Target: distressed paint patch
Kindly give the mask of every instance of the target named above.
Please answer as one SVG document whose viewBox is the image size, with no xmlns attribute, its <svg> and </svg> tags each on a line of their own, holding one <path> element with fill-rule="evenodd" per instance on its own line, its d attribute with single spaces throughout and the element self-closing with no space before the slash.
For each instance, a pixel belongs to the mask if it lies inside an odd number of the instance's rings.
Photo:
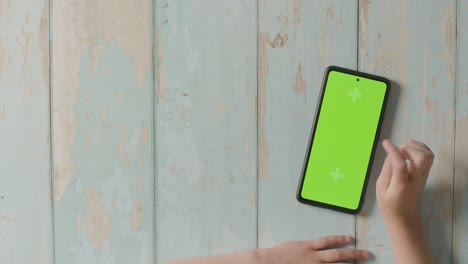
<svg viewBox="0 0 468 264">
<path fill-rule="evenodd" d="M 41 64 L 42 76 L 45 84 L 48 86 L 47 82 L 49 82 L 49 44 L 49 29 L 48 31 L 49 25 L 49 11 L 48 13 L 49 7 L 47 3 L 42 12 L 40 20 L 39 33 L 39 49 L 41 53 L 41 59 L 42 63 Z"/>
<path fill-rule="evenodd" d="M 356 219 L 356 239 L 357 237 L 356 246 L 358 248 L 362 248 L 366 249 L 369 248 L 369 234 L 371 227 L 367 222 L 367 212 L 363 211 L 362 210 Z"/>
<path fill-rule="evenodd" d="M 73 166 L 70 158 L 73 142 L 69 141 L 74 140 L 76 133 L 76 117 L 74 114 L 72 119 L 68 120 L 64 120 L 65 118 L 65 113 L 61 117 L 56 119 L 62 119 L 64 123 L 61 127 L 63 129 L 55 129 L 54 134 L 54 151 L 56 155 L 54 155 L 53 182 L 53 195 L 54 201 L 59 201 L 64 194 L 66 188 L 70 182 L 73 174 Z M 58 142 L 62 143 L 64 144 L 59 144 Z M 57 111 L 56 116 L 57 118 Z"/>
<path fill-rule="evenodd" d="M 165 67 L 163 63 L 164 59 L 164 55 L 162 35 L 161 33 L 163 24 L 162 24 L 160 19 L 157 19 L 156 28 L 156 41 L 155 45 L 156 49 L 156 70 L 155 68 L 157 78 L 156 81 L 156 97 L 157 102 L 158 102 L 162 101 L 165 95 L 165 88 L 166 84 L 165 75 Z M 156 17 L 160 17 L 158 13 Z M 156 9 L 159 10 L 161 9 Z"/>
<path fill-rule="evenodd" d="M 12 219 L 11 215 L 7 214 L 8 215 L 0 216 L 0 220 L 7 222 L 11 222 L 13 218 Z"/>
<path fill-rule="evenodd" d="M 143 216 L 143 209 L 141 204 L 140 201 L 136 201 L 130 219 L 130 223 L 133 229 L 138 229 L 141 227 Z"/>
<path fill-rule="evenodd" d="M 296 75 L 295 79 L 294 90 L 298 95 L 303 95 L 305 100 L 306 101 L 307 101 L 306 90 L 306 83 L 304 79 L 302 77 L 302 70 L 300 61 L 299 60 L 297 67 Z"/>
<path fill-rule="evenodd" d="M 444 18 L 441 25 L 444 37 L 445 50 L 444 51 L 444 58 L 446 63 L 447 69 L 447 78 L 454 84 L 455 72 L 454 74 L 455 62 L 455 52 L 456 30 L 456 4 L 453 0 L 448 9 L 444 15 Z"/>
<path fill-rule="evenodd" d="M 294 0 L 293 7 L 293 25 L 295 25 L 295 26 L 299 24 L 301 20 L 301 0 Z"/>
<path fill-rule="evenodd" d="M 368 25 L 369 10 L 369 6 L 371 2 L 370 0 L 360 0 L 359 3 L 359 36 L 359 57 L 362 58 L 368 58 L 368 48 L 362 49 L 367 46 L 366 40 Z M 363 60 L 361 58 L 359 61 L 360 65 L 361 64 Z M 358 65 L 360 69 L 363 66 L 359 65 Z M 380 33 L 379 35 L 379 43 L 380 41 Z"/>
<path fill-rule="evenodd" d="M 125 50 L 132 59 L 135 69 L 136 75 L 136 79 L 140 87 L 142 87 L 147 77 L 152 65 L 151 48 L 152 43 L 151 36 L 152 12 L 151 8 L 152 4 L 151 0 L 141 0 L 136 4 L 130 0 L 114 0 L 110 6 L 108 0 L 99 0 L 94 3 L 96 7 L 95 13 L 99 15 L 97 21 L 97 30 L 102 36 L 104 42 L 108 42 L 114 38 L 120 46 Z M 95 0 L 87 0 L 91 4 Z"/>
<path fill-rule="evenodd" d="M 144 149 L 149 140 L 149 136 L 148 129 L 144 128 L 142 128 L 140 132 L 140 145 L 141 151 L 140 158 L 140 162 L 144 162 L 145 158 L 145 153 Z"/>
<path fill-rule="evenodd" d="M 278 16 L 277 19 L 280 23 L 286 25 L 288 22 L 288 17 L 284 15 L 280 16 Z"/>
<path fill-rule="evenodd" d="M 126 135 L 126 131 L 125 127 L 121 127 L 120 130 L 120 138 L 118 147 L 118 151 L 119 155 L 124 156 L 125 152 Z"/>
<path fill-rule="evenodd" d="M 285 32 L 279 32 L 273 41 L 272 40 L 271 46 L 276 49 L 283 48 L 286 43 L 288 39 L 288 34 Z"/>
<path fill-rule="evenodd" d="M 81 214 L 78 214 L 76 217 L 76 224 L 77 232 L 80 234 L 82 232 L 83 224 L 83 219 Z"/>
<path fill-rule="evenodd" d="M 142 128 L 140 134 L 140 147 L 143 148 L 144 148 L 147 143 L 148 143 L 149 137 L 148 129 L 144 128 Z"/>
<path fill-rule="evenodd" d="M 29 53 L 30 54 L 33 42 L 34 36 L 33 34 L 29 32 L 23 31 L 23 35 L 24 41 L 22 48 L 23 48 L 23 52 L 24 60 L 27 61 L 29 57 Z M 17 44 L 19 44 L 18 42 Z"/>
<path fill-rule="evenodd" d="M 425 102 L 425 107 L 427 111 L 428 112 L 433 115 L 434 119 L 434 123 L 435 129 L 438 133 L 439 129 L 439 105 L 437 102 L 433 101 L 427 96 L 426 95 Z M 425 120 L 425 119 L 426 118 L 422 119 Z M 424 113 L 426 112 L 425 110 Z M 423 136 L 424 138 L 424 135 Z"/>
<path fill-rule="evenodd" d="M 106 209 L 102 203 L 96 190 L 91 189 L 86 192 L 85 199 L 86 210 L 87 226 L 88 235 L 91 243 L 93 247 L 97 249 L 101 248 L 108 239 L 111 231 L 111 223 Z"/>
<path fill-rule="evenodd" d="M 53 24 L 54 37 L 52 45 L 53 49 L 52 66 L 52 120 L 53 150 L 54 154 L 53 171 L 53 178 L 54 200 L 59 201 L 62 197 L 73 176 L 73 168 L 71 162 L 71 154 L 76 135 L 77 121 L 75 110 L 80 84 L 79 69 L 83 52 L 88 48 L 90 57 L 89 68 L 94 71 L 99 64 L 98 56 L 102 46 L 113 39 L 125 50 L 132 60 L 135 70 L 138 87 L 142 87 L 149 75 L 152 63 L 151 48 L 152 43 L 151 36 L 152 12 L 150 0 L 144 0 L 137 4 L 129 0 L 114 0 L 110 6 L 108 0 L 73 0 L 54 2 L 52 15 L 54 21 L 61 21 Z"/>
<path fill-rule="evenodd" d="M 143 178 L 140 176 L 138 179 L 138 188 L 140 192 L 143 191 L 143 186 L 144 186 L 143 182 Z"/>
</svg>

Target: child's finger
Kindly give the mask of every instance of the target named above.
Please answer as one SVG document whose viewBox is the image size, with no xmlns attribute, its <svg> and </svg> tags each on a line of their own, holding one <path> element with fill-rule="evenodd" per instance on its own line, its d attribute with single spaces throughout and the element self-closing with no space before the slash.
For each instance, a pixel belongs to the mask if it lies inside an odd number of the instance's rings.
<svg viewBox="0 0 468 264">
<path fill-rule="evenodd" d="M 384 162 L 381 172 L 378 179 L 377 180 L 377 191 L 381 190 L 385 191 L 387 190 L 390 183 L 392 174 L 392 170 L 391 161 L 389 157 L 387 157 Z"/>
<path fill-rule="evenodd" d="M 382 144 L 384 149 L 387 153 L 391 161 L 392 173 L 390 184 L 394 182 L 396 183 L 405 182 L 408 180 L 408 175 L 406 163 L 399 150 L 390 140 L 384 140 Z"/>
<path fill-rule="evenodd" d="M 318 252 L 318 256 L 320 260 L 326 263 L 334 263 L 338 261 L 345 261 L 359 259 L 365 259 L 369 257 L 369 252 L 364 250 L 348 249 L 343 249 L 345 248 L 341 249 L 332 249 L 320 251 Z"/>
<path fill-rule="evenodd" d="M 424 143 L 419 141 L 417 141 L 413 139 L 410 141 L 410 145 L 411 143 L 414 144 L 415 144 L 422 148 L 426 150 L 431 151 L 429 147 Z"/>
<path fill-rule="evenodd" d="M 325 236 L 327 237 L 323 237 L 310 241 L 312 250 L 320 250 L 328 248 L 334 246 L 339 245 L 343 245 L 348 244 L 352 242 L 352 238 L 349 236 Z"/>
</svg>

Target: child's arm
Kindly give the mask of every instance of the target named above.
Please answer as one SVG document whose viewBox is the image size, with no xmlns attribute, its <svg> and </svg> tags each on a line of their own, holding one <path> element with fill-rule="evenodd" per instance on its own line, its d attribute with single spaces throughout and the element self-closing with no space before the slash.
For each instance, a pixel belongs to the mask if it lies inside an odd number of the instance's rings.
<svg viewBox="0 0 468 264">
<path fill-rule="evenodd" d="M 344 248 L 335 248 L 352 242 L 352 238 L 348 236 L 328 236 L 309 241 L 296 241 L 283 243 L 272 247 L 224 255 L 194 258 L 183 260 L 179 260 L 163 263 L 164 264 L 293 264 L 314 264 L 342 262 L 352 260 L 357 260 L 369 258 L 369 252 L 362 250 Z"/>
<path fill-rule="evenodd" d="M 425 263 L 433 263 L 431 253 L 423 232 L 422 221 L 419 210 L 421 195 L 424 189 L 434 156 L 431 150 L 421 142 L 413 141 L 401 145 L 397 147 L 388 140 L 384 140 L 383 146 L 388 155 L 383 167 L 377 183 L 377 196 L 378 204 L 383 216 L 392 244 L 395 259 L 395 263 L 410 263 L 414 264 Z M 409 164 L 405 163 L 408 159 Z"/>
</svg>

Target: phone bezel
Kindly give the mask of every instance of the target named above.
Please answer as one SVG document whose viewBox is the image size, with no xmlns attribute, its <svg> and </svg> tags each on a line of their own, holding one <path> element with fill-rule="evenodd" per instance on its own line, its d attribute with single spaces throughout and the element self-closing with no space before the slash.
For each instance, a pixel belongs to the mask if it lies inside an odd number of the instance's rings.
<svg viewBox="0 0 468 264">
<path fill-rule="evenodd" d="M 301 177 L 296 196 L 297 200 L 301 203 L 329 209 L 341 212 L 353 214 L 357 214 L 361 211 L 365 197 L 365 193 L 370 175 L 377 145 L 383 121 L 389 93 L 391 85 L 389 80 L 387 78 L 367 73 L 357 71 L 336 66 L 328 66 L 325 71 L 318 102 L 316 107 L 313 124 L 309 138 L 305 157 L 302 168 Z M 308 199 L 303 198 L 301 194 L 311 150 L 319 117 L 325 91 L 329 75 L 333 71 L 340 72 L 352 75 L 358 78 L 361 77 L 371 79 L 382 82 L 386 84 L 386 89 L 382 106 L 380 113 L 379 120 L 368 165 L 364 182 L 359 201 L 359 206 L 355 209 L 351 209 Z"/>
</svg>

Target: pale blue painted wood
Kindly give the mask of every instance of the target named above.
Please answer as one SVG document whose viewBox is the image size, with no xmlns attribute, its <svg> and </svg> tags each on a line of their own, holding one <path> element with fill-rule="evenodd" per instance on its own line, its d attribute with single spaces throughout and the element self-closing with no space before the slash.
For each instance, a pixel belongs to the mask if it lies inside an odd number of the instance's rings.
<svg viewBox="0 0 468 264">
<path fill-rule="evenodd" d="M 251 0 L 235 1 L 228 0 L 194 1 L 162 1 L 157 1 L 156 12 L 156 30 L 157 120 L 156 128 L 157 142 L 157 253 L 159 262 L 176 258 L 227 252 L 256 247 L 256 52 L 256 19 L 257 13 L 256 2 Z"/>
<path fill-rule="evenodd" d="M 451 263 L 452 225 L 452 204 L 454 136 L 455 46 L 455 24 L 456 18 L 455 1 L 360 1 L 360 14 L 359 69 L 383 75 L 397 83 L 393 89 L 382 134 L 389 136 L 396 144 L 413 139 L 424 141 L 432 148 L 436 157 L 423 197 L 423 215 L 424 225 L 436 263 Z M 366 203 L 363 214 L 357 220 L 358 247 L 370 249 L 376 256 L 372 263 L 392 263 L 393 259 L 390 242 L 375 201 Z M 370 197 L 375 197 L 375 180 L 380 172 L 381 164 L 384 156 L 380 148 L 372 175 L 373 179 L 368 192 Z"/>
<path fill-rule="evenodd" d="M 52 81 L 54 197 L 55 241 L 56 263 L 154 263 L 154 188 L 153 93 L 152 66 L 151 1 L 145 1 L 137 5 L 131 0 L 114 1 L 53 1 Z"/>
<path fill-rule="evenodd" d="M 466 135 L 468 134 L 468 36 L 468 1 L 464 0 L 458 0 L 457 13 L 458 38 L 457 39 L 457 61 L 456 78 L 457 90 L 456 109 L 455 154 L 454 205 L 454 211 L 453 248 L 453 263 L 468 263 L 468 165 L 468 139 Z"/>
<path fill-rule="evenodd" d="M 48 64 L 49 53 L 48 44 L 49 33 L 48 29 L 49 23 L 48 16 L 49 10 L 47 1 L 0 1 L 0 159 L 0 263 L 53 263 L 53 241 L 52 230 L 50 182 L 49 119 L 49 87 Z"/>
<path fill-rule="evenodd" d="M 317 101 L 325 68 L 332 64 L 350 68 L 356 68 L 357 50 L 357 1 L 260 1 L 259 12 L 259 99 L 259 197 L 259 246 L 267 246 L 287 240 L 310 239 L 325 235 L 338 234 L 354 235 L 354 216 L 299 204 L 295 197 Z"/>
</svg>

